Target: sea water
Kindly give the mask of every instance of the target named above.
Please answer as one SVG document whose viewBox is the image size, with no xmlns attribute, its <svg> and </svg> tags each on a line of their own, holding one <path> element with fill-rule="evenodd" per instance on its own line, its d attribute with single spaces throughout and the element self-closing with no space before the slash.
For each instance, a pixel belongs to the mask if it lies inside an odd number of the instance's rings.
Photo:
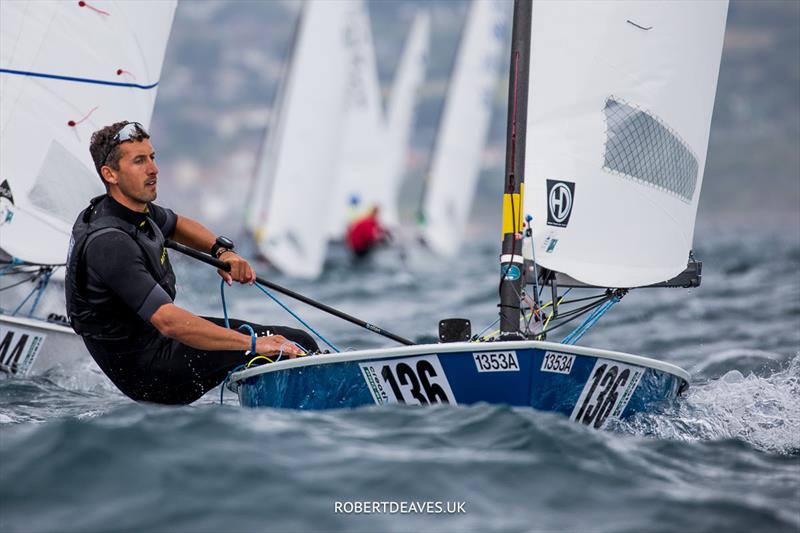
<svg viewBox="0 0 800 533">
<path fill-rule="evenodd" d="M 558 415 L 505 406 L 371 407 L 325 412 L 240 408 L 229 391 L 220 403 L 219 388 L 188 408 L 145 405 L 128 401 L 88 364 L 37 378 L 0 380 L 0 531 L 440 531 L 798 531 L 800 527 L 800 243 L 796 230 L 750 232 L 726 226 L 708 226 L 697 235 L 695 255 L 705 263 L 701 288 L 631 291 L 579 344 L 650 356 L 682 366 L 692 374 L 691 388 L 661 414 L 643 414 L 600 433 Z M 499 244 L 496 239 L 471 236 L 458 261 L 409 263 L 390 253 L 356 266 L 339 257 L 316 282 L 300 282 L 274 275 L 271 279 L 416 341 L 434 341 L 439 318 L 469 317 L 475 333 L 496 319 Z M 175 257 L 181 304 L 198 312 L 221 314 L 218 282 L 207 268 Z M 391 342 L 286 299 L 287 303 L 325 337 L 344 349 L 389 346 Z M 270 323 L 296 323 L 254 288 L 233 288 L 226 291 L 230 315 Z"/>
</svg>

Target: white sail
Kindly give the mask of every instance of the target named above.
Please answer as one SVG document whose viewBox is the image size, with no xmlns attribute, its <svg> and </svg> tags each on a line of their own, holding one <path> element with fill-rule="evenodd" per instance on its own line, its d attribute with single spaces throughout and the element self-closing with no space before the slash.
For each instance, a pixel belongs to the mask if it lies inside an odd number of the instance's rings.
<svg viewBox="0 0 800 533">
<path fill-rule="evenodd" d="M 164 55 L 177 0 L 139 2 L 135 1 L 95 1 L 87 3 L 39 0 L 34 2 L 3 0 L 0 5 L 0 180 L 8 189 L 0 222 L 0 248 L 13 257 L 32 263 L 61 264 L 65 262 L 71 227 L 78 212 L 87 205 L 90 198 L 105 192 L 88 150 L 91 132 L 120 120 L 133 120 L 149 126 Z"/>
<path fill-rule="evenodd" d="M 332 238 L 341 238 L 345 233 L 349 220 L 351 198 L 357 198 L 359 208 L 364 209 L 377 205 L 383 208 L 388 170 L 384 162 L 384 154 L 386 143 L 386 132 L 375 51 L 367 8 L 362 0 L 357 0 L 346 3 L 345 52 L 348 59 L 346 98 L 344 106 L 343 138 L 338 183 L 328 204 L 328 235 Z"/>
<path fill-rule="evenodd" d="M 536 260 L 542 266 L 569 275 L 584 283 L 609 287 L 637 287 L 671 279 L 685 268 L 692 245 L 696 212 L 702 183 L 726 19 L 727 1 L 706 0 L 673 2 L 595 1 L 539 2 L 533 4 L 525 179 L 525 211 L 534 217 Z"/>
<path fill-rule="evenodd" d="M 399 190 L 405 175 L 407 155 L 414 123 L 414 116 L 420 88 L 425 81 L 430 38 L 430 13 L 425 9 L 416 14 L 397 69 L 391 91 L 386 120 L 387 140 L 384 161 L 387 168 L 387 184 L 383 192 L 384 198 L 381 204 L 381 219 L 386 226 L 399 226 L 398 202 Z"/>
<path fill-rule="evenodd" d="M 263 181 L 265 201 L 253 229 L 258 251 L 285 274 L 312 279 L 320 274 L 327 246 L 326 209 L 336 183 L 346 81 L 347 59 L 343 46 L 346 3 L 314 0 L 305 4 L 294 50 L 276 125 L 271 130 L 257 170 L 256 180 Z"/>
<path fill-rule="evenodd" d="M 460 247 L 463 229 L 467 223 L 481 167 L 482 154 L 489 128 L 496 84 L 505 61 L 502 56 L 507 34 L 504 29 L 510 16 L 510 3 L 491 0 L 472 0 L 449 85 L 424 197 L 422 233 L 426 243 L 434 252 L 446 256 L 453 256 Z"/>
<path fill-rule="evenodd" d="M 289 76 L 292 66 L 292 61 L 297 55 L 295 49 L 297 44 L 299 29 L 306 9 L 304 5 L 300 10 L 294 26 L 291 42 L 289 47 L 288 60 L 284 62 L 277 91 L 270 114 L 270 122 L 256 158 L 256 166 L 249 193 L 247 197 L 244 212 L 244 227 L 253 235 L 257 237 L 262 217 L 272 184 L 277 151 L 280 145 L 282 126 L 286 114 L 279 111 L 284 108 L 287 88 L 289 84 Z"/>
<path fill-rule="evenodd" d="M 362 213 L 373 207 L 379 207 L 381 224 L 391 227 L 399 225 L 398 204 L 399 187 L 405 171 L 405 159 L 412 129 L 418 90 L 424 79 L 429 37 L 430 17 L 427 11 L 419 12 L 415 18 L 399 63 L 389 102 L 388 112 L 384 115 L 374 47 L 367 12 L 362 2 L 355 2 L 349 24 L 348 41 L 351 66 L 346 107 L 345 136 L 338 192 L 330 206 L 331 212 L 329 235 L 333 238 L 342 237 L 353 213 Z M 352 199 L 357 199 L 357 205 L 351 206 Z"/>
</svg>

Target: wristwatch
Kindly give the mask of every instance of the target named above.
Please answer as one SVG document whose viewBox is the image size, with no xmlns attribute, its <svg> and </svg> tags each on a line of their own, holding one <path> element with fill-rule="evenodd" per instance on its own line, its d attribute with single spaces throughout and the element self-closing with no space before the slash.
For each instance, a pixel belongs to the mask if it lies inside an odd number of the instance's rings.
<svg viewBox="0 0 800 533">
<path fill-rule="evenodd" d="M 219 258 L 224 252 L 228 251 L 232 251 L 234 248 L 234 244 L 232 240 L 224 236 L 218 236 L 215 242 L 212 246 L 210 252 L 213 257 Z"/>
</svg>

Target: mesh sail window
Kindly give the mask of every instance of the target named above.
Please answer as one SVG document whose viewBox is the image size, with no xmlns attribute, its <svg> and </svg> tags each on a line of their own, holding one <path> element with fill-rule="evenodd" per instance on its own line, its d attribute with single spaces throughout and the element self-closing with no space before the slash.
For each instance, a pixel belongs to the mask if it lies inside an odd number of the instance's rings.
<svg viewBox="0 0 800 533">
<path fill-rule="evenodd" d="M 663 122 L 653 115 L 612 96 L 607 99 L 604 110 L 607 128 L 604 162 L 604 169 L 615 174 L 655 187 L 677 196 L 687 202 L 691 202 L 696 187 L 698 174 L 698 161 L 685 142 Z"/>
</svg>

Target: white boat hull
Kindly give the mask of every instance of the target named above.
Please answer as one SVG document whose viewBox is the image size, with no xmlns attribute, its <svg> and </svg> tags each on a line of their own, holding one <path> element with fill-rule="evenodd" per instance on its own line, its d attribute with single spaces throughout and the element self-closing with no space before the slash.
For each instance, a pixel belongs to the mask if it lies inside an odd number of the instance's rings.
<svg viewBox="0 0 800 533">
<path fill-rule="evenodd" d="M 70 327 L 34 318 L 26 318 L 0 314 L 0 372 L 17 377 L 25 377 L 41 375 L 57 367 L 68 368 L 66 367 L 84 368 L 88 361 L 95 365 L 82 340 Z"/>
</svg>

